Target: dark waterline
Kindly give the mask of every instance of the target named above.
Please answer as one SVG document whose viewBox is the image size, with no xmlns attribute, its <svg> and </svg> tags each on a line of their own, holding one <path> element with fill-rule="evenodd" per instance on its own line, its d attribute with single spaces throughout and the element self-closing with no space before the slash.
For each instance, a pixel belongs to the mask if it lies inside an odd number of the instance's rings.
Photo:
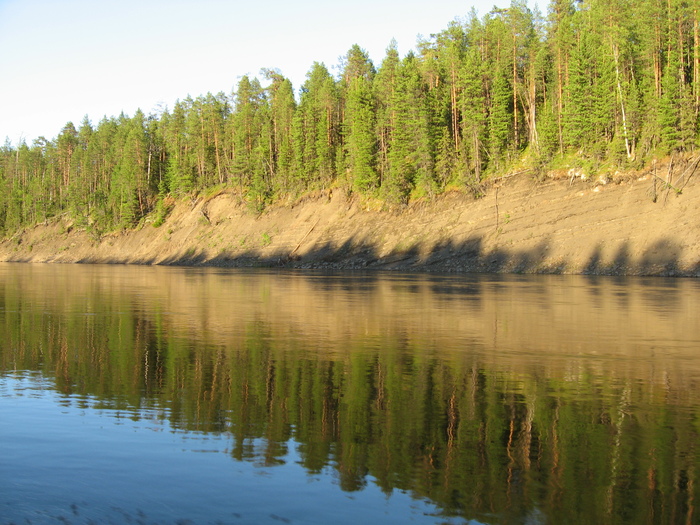
<svg viewBox="0 0 700 525">
<path fill-rule="evenodd" d="M 317 273 L 182 268 L 0 264 L 0 503 L 0 523 L 68 523 L 265 523 L 662 523 L 698 521 L 698 410 L 700 369 L 699 282 L 692 280 L 600 277 Z"/>
</svg>

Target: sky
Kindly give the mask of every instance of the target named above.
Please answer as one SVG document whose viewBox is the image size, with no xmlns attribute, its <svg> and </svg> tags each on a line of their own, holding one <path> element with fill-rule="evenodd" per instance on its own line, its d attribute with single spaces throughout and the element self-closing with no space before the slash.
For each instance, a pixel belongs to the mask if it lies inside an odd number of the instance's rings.
<svg viewBox="0 0 700 525">
<path fill-rule="evenodd" d="M 446 28 L 453 19 L 466 20 L 473 7 L 480 19 L 495 6 L 507 7 L 511 0 L 195 0 L 0 0 L 0 145 L 7 139 L 15 146 L 23 139 L 29 146 L 38 136 L 54 139 L 69 120 L 78 128 L 86 114 L 94 126 L 105 116 L 133 115 L 138 108 L 148 114 L 171 108 L 177 99 L 221 92 L 231 94 L 243 75 L 262 77 L 261 68 L 277 69 L 291 81 L 297 93 L 313 63 L 322 61 L 334 75 L 341 58 L 355 43 L 365 50 L 378 68 L 392 39 L 396 39 L 401 57 L 415 47 L 418 37 L 428 38 Z"/>
</svg>

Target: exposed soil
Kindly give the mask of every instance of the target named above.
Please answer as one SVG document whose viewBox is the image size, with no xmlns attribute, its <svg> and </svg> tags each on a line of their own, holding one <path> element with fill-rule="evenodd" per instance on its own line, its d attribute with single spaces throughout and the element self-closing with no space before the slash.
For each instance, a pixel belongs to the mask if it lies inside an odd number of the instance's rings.
<svg viewBox="0 0 700 525">
<path fill-rule="evenodd" d="M 345 196 L 341 191 L 321 192 L 292 203 L 279 203 L 257 216 L 237 194 L 225 192 L 204 199 L 178 201 L 164 223 L 157 228 L 147 221 L 136 230 L 97 237 L 62 220 L 28 229 L 0 243 L 1 261 L 239 266 L 274 266 L 308 268 L 411 270 L 450 272 L 484 271 L 489 272 L 560 273 L 700 276 L 700 175 L 695 174 L 698 160 L 633 173 L 617 174 L 610 180 L 585 181 L 577 172 L 552 173 L 541 183 L 524 173 L 491 181 L 480 198 L 454 191 L 431 201 L 415 202 L 401 209 L 381 210 L 379 204 Z"/>
</svg>

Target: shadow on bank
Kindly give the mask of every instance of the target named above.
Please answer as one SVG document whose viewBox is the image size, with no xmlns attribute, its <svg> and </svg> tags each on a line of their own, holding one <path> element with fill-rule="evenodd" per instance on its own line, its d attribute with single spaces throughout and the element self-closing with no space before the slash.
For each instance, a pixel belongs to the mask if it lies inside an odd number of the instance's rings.
<svg viewBox="0 0 700 525">
<path fill-rule="evenodd" d="M 680 263 L 683 248 L 680 244 L 667 240 L 659 240 L 651 245 L 636 259 L 630 255 L 629 242 L 624 242 L 618 247 L 615 256 L 609 261 L 605 261 L 602 255 L 602 249 L 600 244 L 594 249 L 581 273 L 585 275 L 629 275 L 674 277 L 679 276 L 691 276 L 696 277 L 700 276 L 700 260 L 688 266 Z"/>
<path fill-rule="evenodd" d="M 603 257 L 602 244 L 597 245 L 582 266 L 580 262 L 553 258 L 548 238 L 533 247 L 525 250 L 499 248 L 487 250 L 481 237 L 474 237 L 460 243 L 449 241 L 435 244 L 428 248 L 418 245 L 383 253 L 368 239 L 350 238 L 340 245 L 324 243 L 298 254 L 281 250 L 263 254 L 261 250 L 252 249 L 234 254 L 223 252 L 213 257 L 204 250 L 192 250 L 158 260 L 154 258 L 134 261 L 139 264 L 154 264 L 180 266 L 251 267 L 341 270 L 380 270 L 463 273 L 566 274 L 662 276 L 700 276 L 700 260 L 689 265 L 681 263 L 682 245 L 669 240 L 660 240 L 651 245 L 638 257 L 632 257 L 628 241 L 621 243 L 612 259 Z M 99 262 L 86 259 L 79 262 Z"/>
</svg>

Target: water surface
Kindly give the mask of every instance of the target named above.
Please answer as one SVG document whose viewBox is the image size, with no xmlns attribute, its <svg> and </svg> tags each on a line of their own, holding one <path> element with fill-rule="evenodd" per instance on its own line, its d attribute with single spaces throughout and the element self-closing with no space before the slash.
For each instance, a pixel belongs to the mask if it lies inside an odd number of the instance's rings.
<svg viewBox="0 0 700 525">
<path fill-rule="evenodd" d="M 42 523 L 358 523 L 690 523 L 698 521 L 698 414 L 700 367 L 699 284 L 696 280 L 523 276 L 320 273 L 145 267 L 0 264 L 0 521 Z"/>
</svg>

